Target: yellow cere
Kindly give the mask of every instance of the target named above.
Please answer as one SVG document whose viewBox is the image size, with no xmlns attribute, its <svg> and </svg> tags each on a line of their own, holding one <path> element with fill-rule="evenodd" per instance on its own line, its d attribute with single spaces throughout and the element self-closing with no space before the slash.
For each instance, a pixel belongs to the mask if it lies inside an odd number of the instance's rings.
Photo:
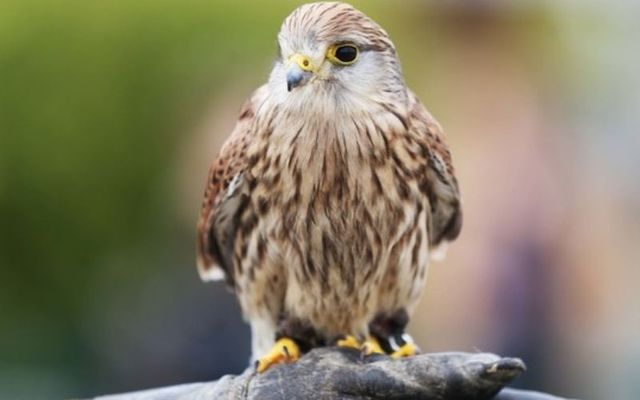
<svg viewBox="0 0 640 400">
<path fill-rule="evenodd" d="M 315 69 L 310 57 L 304 55 L 298 54 L 294 54 L 289 58 L 289 62 L 297 64 L 303 71 L 311 72 Z"/>
</svg>

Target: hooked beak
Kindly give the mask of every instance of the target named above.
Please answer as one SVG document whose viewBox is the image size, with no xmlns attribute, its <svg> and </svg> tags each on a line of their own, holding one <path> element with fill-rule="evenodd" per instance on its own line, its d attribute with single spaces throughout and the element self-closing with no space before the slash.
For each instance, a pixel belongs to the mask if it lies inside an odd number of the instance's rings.
<svg viewBox="0 0 640 400">
<path fill-rule="evenodd" d="M 308 56 L 296 54 L 289 58 L 288 63 L 287 77 L 287 89 L 289 92 L 295 88 L 304 84 L 311 78 L 315 69 L 311 60 Z"/>
</svg>

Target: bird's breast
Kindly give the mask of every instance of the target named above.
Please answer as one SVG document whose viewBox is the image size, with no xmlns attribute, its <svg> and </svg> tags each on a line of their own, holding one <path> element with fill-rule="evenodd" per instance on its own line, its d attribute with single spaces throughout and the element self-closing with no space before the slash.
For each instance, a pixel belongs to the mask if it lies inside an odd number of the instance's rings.
<svg viewBox="0 0 640 400">
<path fill-rule="evenodd" d="M 333 120 L 325 117 L 289 118 L 274 121 L 273 127 L 253 147 L 255 163 L 248 172 L 253 184 L 251 203 L 265 224 L 269 225 L 270 234 L 290 237 L 300 242 L 307 249 L 319 252 L 328 247 L 327 255 L 338 259 L 333 262 L 353 264 L 349 257 L 363 257 L 366 261 L 374 257 L 381 242 L 393 242 L 407 225 L 411 224 L 418 207 L 424 202 L 415 183 L 402 174 L 403 167 L 397 154 L 404 154 L 403 128 L 396 118 L 374 113 L 355 111 L 349 115 L 337 114 Z M 333 240 L 341 245 L 332 246 Z"/>
<path fill-rule="evenodd" d="M 400 168 L 392 155 L 396 146 L 402 146 L 401 140 L 395 137 L 394 128 L 381 122 L 361 118 L 338 124 L 314 121 L 289 125 L 275 130 L 259 145 L 255 146 L 254 163 L 248 172 L 251 188 L 250 199 L 242 224 L 251 228 L 239 232 L 248 236 L 239 242 L 246 243 L 245 248 L 256 249 L 253 263 L 259 263 L 261 270 L 287 271 L 286 303 L 312 320 L 321 320 L 335 315 L 345 321 L 323 321 L 320 325 L 343 327 L 348 325 L 354 315 L 369 315 L 384 277 L 395 255 L 398 260 L 423 228 L 426 218 L 419 218 L 424 209 L 417 186 L 399 175 Z M 327 313 L 331 309 L 337 307 L 353 308 L 353 313 Z M 406 241 L 406 248 L 396 245 L 402 241 Z"/>
</svg>

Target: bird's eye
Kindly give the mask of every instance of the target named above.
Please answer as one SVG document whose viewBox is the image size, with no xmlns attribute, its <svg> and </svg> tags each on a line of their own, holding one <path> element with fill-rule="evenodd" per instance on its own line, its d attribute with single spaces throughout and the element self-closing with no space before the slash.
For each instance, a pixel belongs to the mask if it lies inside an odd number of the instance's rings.
<svg viewBox="0 0 640 400">
<path fill-rule="evenodd" d="M 335 55 L 338 60 L 344 63 L 349 63 L 354 62 L 358 54 L 358 51 L 356 47 L 351 45 L 345 45 L 339 46 L 336 50 Z"/>
<path fill-rule="evenodd" d="M 351 44 L 342 44 L 340 45 L 332 46 L 328 52 L 328 59 L 335 64 L 342 65 L 348 65 L 353 64 L 356 60 L 359 54 L 358 49 L 355 45 Z"/>
</svg>

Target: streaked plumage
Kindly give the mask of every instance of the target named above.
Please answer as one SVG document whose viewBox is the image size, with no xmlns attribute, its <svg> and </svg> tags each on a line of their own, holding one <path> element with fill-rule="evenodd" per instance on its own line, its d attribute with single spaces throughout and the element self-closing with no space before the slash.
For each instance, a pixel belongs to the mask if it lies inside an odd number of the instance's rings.
<svg viewBox="0 0 640 400">
<path fill-rule="evenodd" d="M 241 109 L 239 121 L 211 168 L 198 227 L 198 268 L 203 279 L 224 278 L 237 294 L 245 316 L 252 326 L 254 358 L 269 350 L 284 319 L 297 320 L 312 328 L 324 341 L 345 334 L 366 336 L 373 319 L 405 310 L 410 315 L 424 288 L 430 255 L 436 246 L 455 239 L 461 227 L 460 197 L 450 155 L 440 127 L 410 90 L 406 88 L 395 49 L 386 32 L 361 12 L 344 3 L 313 3 L 298 8 L 285 21 L 278 36 L 280 53 L 267 84 L 258 89 Z M 332 45 L 350 43 L 358 47 L 360 55 L 352 65 L 336 65 L 325 58 Z M 315 69 L 302 71 L 290 61 L 302 53 Z M 297 87 L 288 92 L 287 80 L 290 87 L 294 68 Z"/>
</svg>

